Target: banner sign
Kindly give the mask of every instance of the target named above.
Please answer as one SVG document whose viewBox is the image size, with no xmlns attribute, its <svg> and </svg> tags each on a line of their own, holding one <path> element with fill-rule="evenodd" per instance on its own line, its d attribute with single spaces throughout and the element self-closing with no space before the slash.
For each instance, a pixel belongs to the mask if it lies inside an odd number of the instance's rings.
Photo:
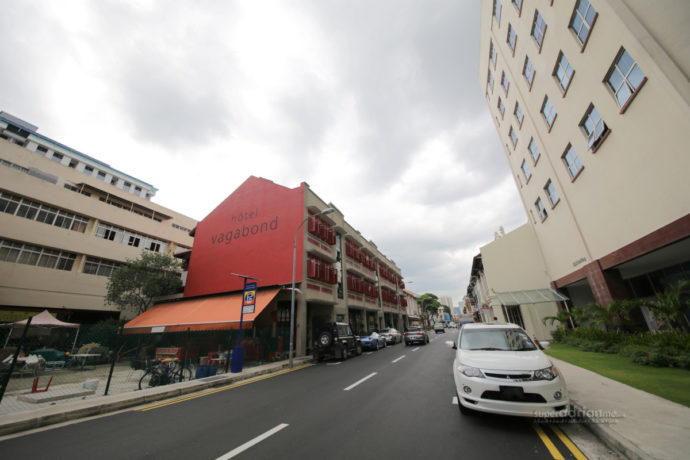
<svg viewBox="0 0 690 460">
<path fill-rule="evenodd" d="M 242 314 L 250 314 L 255 312 L 255 308 L 256 294 L 257 285 L 256 281 L 251 283 L 246 283 L 244 289 L 243 293 Z"/>
</svg>

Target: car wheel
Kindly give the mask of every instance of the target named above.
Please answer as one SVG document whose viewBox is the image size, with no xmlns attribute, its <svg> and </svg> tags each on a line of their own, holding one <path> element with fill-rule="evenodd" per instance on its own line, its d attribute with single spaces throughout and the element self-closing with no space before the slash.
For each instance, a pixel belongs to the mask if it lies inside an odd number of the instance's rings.
<svg viewBox="0 0 690 460">
<path fill-rule="evenodd" d="M 357 343 L 356 348 L 356 352 L 357 356 L 361 355 L 362 353 L 362 347 L 361 343 Z"/>
<path fill-rule="evenodd" d="M 377 342 L 376 340 L 375 349 L 377 351 L 378 351 L 380 347 L 379 344 L 378 340 Z"/>
<path fill-rule="evenodd" d="M 329 331 L 322 331 L 319 335 L 318 341 L 321 347 L 326 348 L 330 346 L 332 342 L 332 333 Z"/>
<path fill-rule="evenodd" d="M 386 348 L 387 346 L 387 341 L 384 340 L 383 347 Z"/>
<path fill-rule="evenodd" d="M 348 350 L 347 345 L 344 345 L 342 349 L 342 354 L 341 352 L 342 357 L 342 360 L 347 360 L 349 356 L 349 354 Z"/>
</svg>

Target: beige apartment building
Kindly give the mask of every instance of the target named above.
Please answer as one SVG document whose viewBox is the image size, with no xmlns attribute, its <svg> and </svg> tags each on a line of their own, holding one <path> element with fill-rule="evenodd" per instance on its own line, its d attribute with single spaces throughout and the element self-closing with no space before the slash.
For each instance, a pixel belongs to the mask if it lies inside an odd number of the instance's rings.
<svg viewBox="0 0 690 460">
<path fill-rule="evenodd" d="M 134 316 L 132 312 L 120 312 L 115 306 L 106 304 L 104 300 L 108 275 L 127 259 L 137 259 L 144 250 L 172 254 L 192 247 L 193 240 L 189 233 L 196 225 L 196 221 L 150 201 L 157 191 L 153 186 L 117 170 L 104 163 L 38 133 L 37 127 L 5 112 L 0 112 L 0 322 L 25 318 L 27 312 L 39 312 L 47 308 L 63 320 L 91 323 L 102 319 Z"/>
<path fill-rule="evenodd" d="M 511 272 L 516 290 L 554 288 L 569 298 L 572 305 L 583 305 L 592 301 L 605 305 L 618 298 L 642 298 L 652 296 L 669 284 L 690 277 L 690 157 L 685 136 L 690 126 L 690 31 L 690 3 L 684 0 L 653 2 L 641 0 L 483 0 L 481 16 L 479 79 L 525 209 L 536 244 L 525 258 L 542 260 L 524 265 L 546 274 L 538 280 L 524 269 Z M 488 284 L 493 287 L 492 270 L 484 259 Z M 492 256 L 492 264 L 501 260 Z"/>
</svg>

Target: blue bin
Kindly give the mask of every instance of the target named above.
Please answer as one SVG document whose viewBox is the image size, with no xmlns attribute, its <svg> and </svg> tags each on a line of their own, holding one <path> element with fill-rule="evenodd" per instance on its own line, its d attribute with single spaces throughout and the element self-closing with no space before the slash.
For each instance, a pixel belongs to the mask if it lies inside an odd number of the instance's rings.
<svg viewBox="0 0 690 460">
<path fill-rule="evenodd" d="M 209 367 L 211 366 L 205 365 L 201 365 L 196 368 L 195 377 L 197 379 L 205 377 L 209 375 Z M 214 368 L 214 374 L 212 375 L 215 375 L 215 370 Z"/>
<path fill-rule="evenodd" d="M 213 365 L 205 366 L 208 368 L 206 376 L 212 376 L 216 375 L 217 371 L 217 366 Z"/>
</svg>

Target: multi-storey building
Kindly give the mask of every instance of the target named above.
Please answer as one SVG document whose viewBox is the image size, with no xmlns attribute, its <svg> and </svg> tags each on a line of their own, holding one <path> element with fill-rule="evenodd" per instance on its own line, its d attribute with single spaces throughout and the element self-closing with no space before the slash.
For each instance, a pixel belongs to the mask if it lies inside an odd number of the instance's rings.
<svg viewBox="0 0 690 460">
<path fill-rule="evenodd" d="M 193 240 L 189 233 L 196 224 L 195 220 L 150 202 L 157 190 L 147 183 L 116 170 L 104 163 L 38 133 L 37 127 L 4 112 L 0 112 L 0 314 L 7 321 L 26 317 L 26 312 L 47 309 L 65 319 L 76 322 L 94 322 L 101 319 L 118 318 L 121 313 L 116 306 L 104 303 L 107 279 L 113 270 L 127 259 L 137 259 L 143 250 L 173 254 L 182 249 L 191 248 Z M 123 312 L 124 317 L 133 316 L 132 312 Z"/>
<path fill-rule="evenodd" d="M 318 197 L 306 183 L 291 189 L 252 175 L 194 228 L 194 244 L 187 264 L 188 270 L 184 299 L 157 305 L 125 326 L 127 332 L 133 332 L 237 329 L 241 321 L 268 332 L 272 338 L 287 341 L 292 314 L 292 295 L 295 295 L 295 349 L 300 356 L 308 352 L 314 333 L 325 323 L 336 321 L 349 322 L 357 334 L 390 327 L 403 330 L 408 321 L 407 306 L 401 272 L 394 262 L 379 251 L 376 245 L 349 224 L 341 212 Z M 244 276 L 257 283 L 256 304 L 250 313 L 242 313 Z M 296 290 L 290 288 L 294 278 Z"/>
<path fill-rule="evenodd" d="M 547 280 L 579 306 L 592 301 L 605 305 L 618 298 L 642 298 L 664 289 L 665 285 L 690 276 L 690 183 L 686 177 L 690 162 L 685 134 L 690 126 L 690 56 L 688 52 L 690 8 L 684 0 L 667 1 L 662 4 L 637 0 L 511 0 L 485 0 L 482 4 L 480 42 L 479 79 L 537 243 L 532 257 L 542 259 Z M 516 269 L 513 274 L 519 279 L 525 270 Z"/>
</svg>

